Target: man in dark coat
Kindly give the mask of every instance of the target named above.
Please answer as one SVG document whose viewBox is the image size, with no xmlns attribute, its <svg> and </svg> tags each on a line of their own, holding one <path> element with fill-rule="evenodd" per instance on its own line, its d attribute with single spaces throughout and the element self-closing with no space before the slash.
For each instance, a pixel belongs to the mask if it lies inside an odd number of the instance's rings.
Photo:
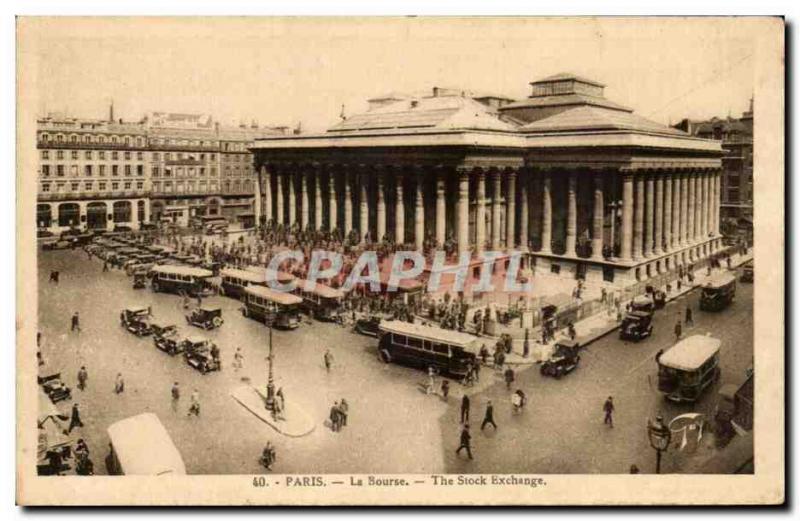
<svg viewBox="0 0 800 521">
<path fill-rule="evenodd" d="M 481 427 L 482 431 L 486 425 L 491 424 L 497 431 L 497 426 L 493 419 L 493 406 L 491 400 L 488 400 L 483 421 Z"/>
<path fill-rule="evenodd" d="M 72 430 L 77 427 L 83 427 L 84 425 L 81 420 L 80 416 L 79 407 L 79 403 L 74 403 L 72 407 L 70 423 L 67 430 L 67 434 L 71 433 Z"/>
<path fill-rule="evenodd" d="M 76 329 L 80 332 L 81 331 L 79 317 L 79 313 L 76 311 L 73 315 L 71 319 L 71 331 L 75 331 Z"/>
<path fill-rule="evenodd" d="M 685 316 L 685 322 L 687 326 L 691 324 L 692 326 L 694 325 L 693 320 L 692 311 L 691 307 L 687 307 L 686 309 Z"/>
<path fill-rule="evenodd" d="M 680 319 L 677 320 L 674 330 L 676 341 L 680 339 L 682 334 L 682 327 Z"/>
<path fill-rule="evenodd" d="M 464 393 L 461 404 L 460 417 L 460 423 L 465 424 L 469 421 L 470 405 L 470 401 L 468 396 Z"/>
<path fill-rule="evenodd" d="M 456 455 L 460 454 L 461 450 L 466 449 L 469 459 L 472 460 L 473 458 L 471 451 L 470 440 L 471 442 L 471 436 L 469 432 L 469 425 L 465 424 L 461 432 L 460 437 L 460 444 L 456 451 Z"/>
<path fill-rule="evenodd" d="M 614 410 L 613 398 L 610 395 L 605 402 L 603 406 L 604 416 L 604 424 L 606 424 L 613 428 L 613 417 L 612 417 Z"/>
</svg>

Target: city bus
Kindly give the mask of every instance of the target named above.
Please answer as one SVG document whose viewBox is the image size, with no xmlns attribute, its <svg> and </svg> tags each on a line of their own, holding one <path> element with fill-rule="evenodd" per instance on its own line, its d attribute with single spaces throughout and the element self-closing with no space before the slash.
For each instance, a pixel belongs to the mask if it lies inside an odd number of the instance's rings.
<svg viewBox="0 0 800 521">
<path fill-rule="evenodd" d="M 268 269 L 252 266 L 245 269 L 226 268 L 220 271 L 220 275 L 222 279 L 222 288 L 225 295 L 233 298 L 240 299 L 244 296 L 244 289 L 250 285 L 257 285 L 267 287 L 270 281 L 277 281 L 281 284 L 286 284 L 294 280 L 294 276 L 283 272 L 277 272 Z"/>
<path fill-rule="evenodd" d="M 106 461 L 107 469 L 110 475 L 143 475 L 152 476 L 175 475 L 186 475 L 184 460 L 163 425 L 154 413 L 144 413 L 136 416 L 129 417 L 112 424 L 107 430 L 110 441 L 110 453 Z"/>
<path fill-rule="evenodd" d="M 303 307 L 306 312 L 318 320 L 325 321 L 335 321 L 339 313 L 340 307 L 345 294 L 342 290 L 331 287 L 318 282 L 314 285 L 313 290 L 309 281 L 304 281 L 304 284 L 299 284 L 295 290 L 295 294 L 303 299 Z"/>
<path fill-rule="evenodd" d="M 694 335 L 682 340 L 663 353 L 658 359 L 658 388 L 668 400 L 679 402 L 695 402 L 704 390 L 718 380 L 721 372 L 719 366 L 719 356 L 721 341 L 710 336 Z"/>
<path fill-rule="evenodd" d="M 385 363 L 395 362 L 423 368 L 432 366 L 440 372 L 460 377 L 466 376 L 469 368 L 476 363 L 476 357 L 480 348 L 480 339 L 472 335 L 436 327 L 393 320 L 391 321 L 382 321 L 379 326 L 379 334 L 378 357 Z"/>
<path fill-rule="evenodd" d="M 153 267 L 150 272 L 151 276 L 151 287 L 154 292 L 165 292 L 188 295 L 194 297 L 199 295 L 204 296 L 211 294 L 210 279 L 213 275 L 211 271 L 194 267 L 161 264 Z"/>
<path fill-rule="evenodd" d="M 297 329 L 300 323 L 299 308 L 302 303 L 302 299 L 294 294 L 278 291 L 259 285 L 251 285 L 246 287 L 243 301 L 242 314 L 246 317 L 252 318 L 281 329 Z"/>
<path fill-rule="evenodd" d="M 716 311 L 726 308 L 733 300 L 735 295 L 736 285 L 736 278 L 732 272 L 725 272 L 714 277 L 710 281 L 703 285 L 700 300 L 700 309 L 708 311 Z"/>
</svg>

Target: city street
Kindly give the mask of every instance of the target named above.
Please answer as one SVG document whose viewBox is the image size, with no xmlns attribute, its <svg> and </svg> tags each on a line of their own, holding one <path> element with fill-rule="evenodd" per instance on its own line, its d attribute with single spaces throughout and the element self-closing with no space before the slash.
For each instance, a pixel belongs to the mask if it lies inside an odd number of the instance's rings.
<svg viewBox="0 0 800 521">
<path fill-rule="evenodd" d="M 673 344 L 675 319 L 691 304 L 696 323 L 684 335 L 711 333 L 722 340 L 722 383 L 741 382 L 752 358 L 752 285 L 740 284 L 733 306 L 717 314 L 699 312 L 697 291 L 656 312 L 654 337 L 637 344 L 621 342 L 614 333 L 588 346 L 576 371 L 560 380 L 542 377 L 536 365 L 518 374 L 514 388 L 523 387 L 530 400 L 523 414 L 511 417 L 510 395 L 499 374 L 485 368 L 472 397 L 473 462 L 454 455 L 460 429 L 458 418 L 462 387 L 453 382 L 449 404 L 420 390 L 426 378 L 422 371 L 378 362 L 374 339 L 356 335 L 335 324 L 305 323 L 297 331 L 274 331 L 276 386 L 282 387 L 290 408 L 297 405 L 318 421 L 314 432 L 302 438 L 283 437 L 239 404 L 229 394 L 246 380 L 263 387 L 267 375 L 268 330 L 260 323 L 242 317 L 237 301 L 222 297 L 209 298 L 207 304 L 222 306 L 225 323 L 220 329 L 206 333 L 185 323 L 179 296 L 131 289 L 131 280 L 117 269 L 102 274 L 102 262 L 78 250 L 45 252 L 39 254 L 39 319 L 45 365 L 41 373 L 60 371 L 80 405 L 85 427 L 74 432 L 88 442 L 97 473 L 105 473 L 103 461 L 108 449 L 107 427 L 116 421 L 148 410 L 157 414 L 179 448 L 190 474 L 243 474 L 264 472 L 257 460 L 267 440 L 277 447 L 276 473 L 431 473 L 443 472 L 625 473 L 633 462 L 644 472 L 653 472 L 655 454 L 646 441 L 645 419 L 661 411 L 667 420 L 685 411 L 713 412 L 716 388 L 710 389 L 696 407 L 668 404 L 656 390 L 654 353 Z M 119 327 L 119 311 L 127 305 L 151 305 L 155 316 L 178 324 L 182 336 L 203 334 L 217 342 L 222 351 L 223 371 L 204 375 L 190 368 L 181 357 L 172 358 L 154 347 L 151 337 L 139 338 Z M 324 423 L 334 402 L 345 397 L 350 407 L 347 427 L 335 434 Z M 486 399 L 493 399 L 498 430 L 479 431 Z M 613 430 L 603 425 L 602 403 L 611 394 L 616 405 Z M 187 417 L 190 393 L 196 388 L 200 392 L 201 417 Z M 90 375 L 87 391 L 76 389 L 76 373 L 85 364 Z M 236 347 L 243 348 L 245 369 L 236 373 L 231 364 Z M 173 410 L 170 389 L 175 380 L 183 388 L 179 407 Z M 681 460 L 668 452 L 663 463 L 664 471 L 678 470 Z M 80 311 L 82 332 L 69 332 L 72 312 Z M 120 396 L 113 392 L 116 373 L 122 373 L 126 387 Z M 335 356 L 332 371 L 326 372 L 322 355 L 329 348 Z M 58 286 L 46 281 L 51 270 L 62 272 Z M 62 401 L 58 406 L 66 413 L 71 403 Z"/>
</svg>

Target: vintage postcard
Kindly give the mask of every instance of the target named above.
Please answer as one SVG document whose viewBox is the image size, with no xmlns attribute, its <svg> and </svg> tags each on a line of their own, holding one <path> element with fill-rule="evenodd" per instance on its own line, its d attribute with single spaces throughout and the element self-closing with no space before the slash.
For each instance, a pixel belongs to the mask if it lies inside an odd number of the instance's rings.
<svg viewBox="0 0 800 521">
<path fill-rule="evenodd" d="M 514 18 L 20 17 L 17 21 L 17 503 L 24 505 L 552 505 L 777 504 L 784 502 L 784 22 L 778 17 Z"/>
</svg>

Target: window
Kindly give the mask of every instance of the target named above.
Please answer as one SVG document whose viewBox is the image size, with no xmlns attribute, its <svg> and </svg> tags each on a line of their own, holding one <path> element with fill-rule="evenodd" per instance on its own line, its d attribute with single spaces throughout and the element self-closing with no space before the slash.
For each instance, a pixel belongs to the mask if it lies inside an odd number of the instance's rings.
<svg viewBox="0 0 800 521">
<path fill-rule="evenodd" d="M 212 154 L 214 153 L 210 154 L 210 157 L 211 161 L 215 161 L 216 159 L 216 154 Z"/>
<path fill-rule="evenodd" d="M 77 143 L 77 136 L 73 135 L 71 136 L 70 137 L 70 142 L 73 143 Z"/>
<path fill-rule="evenodd" d="M 50 192 L 50 187 L 51 187 L 50 183 L 45 183 L 43 184 L 42 185 L 42 192 Z"/>
<path fill-rule="evenodd" d="M 112 151 L 111 159 L 114 160 L 118 160 L 118 152 L 116 151 Z"/>
<path fill-rule="evenodd" d="M 130 138 L 127 136 L 125 136 L 124 139 L 124 145 L 129 146 L 131 142 Z M 129 154 L 129 151 L 128 153 L 125 154 Z"/>
<path fill-rule="evenodd" d="M 143 152 L 137 152 L 137 160 L 143 160 Z"/>
<path fill-rule="evenodd" d="M 103 144 L 105 143 L 105 137 L 103 136 L 99 136 L 98 139 L 98 143 Z"/>
<path fill-rule="evenodd" d="M 159 182 L 153 182 L 152 184 L 152 188 L 154 192 L 159 192 L 161 189 L 161 183 Z"/>
<path fill-rule="evenodd" d="M 136 175 L 139 176 L 143 176 L 144 169 L 143 165 L 137 165 L 136 168 Z"/>
<path fill-rule="evenodd" d="M 105 181 L 101 181 L 100 183 L 99 181 L 99 190 L 102 191 L 106 190 L 107 184 Z"/>
<path fill-rule="evenodd" d="M 154 177 L 158 177 L 159 175 L 159 167 L 155 166 L 151 168 L 151 175 Z"/>
<path fill-rule="evenodd" d="M 131 174 L 131 165 L 124 165 L 124 170 L 125 176 L 130 176 Z"/>
<path fill-rule="evenodd" d="M 123 187 L 126 190 L 130 190 L 132 186 L 132 182 L 130 181 L 125 181 Z"/>
<path fill-rule="evenodd" d="M 78 151 L 74 151 L 74 149 L 71 153 L 71 157 L 73 160 L 77 160 L 78 158 Z"/>
<path fill-rule="evenodd" d="M 105 160 L 105 151 L 99 151 L 98 154 L 99 159 L 101 160 Z"/>
<path fill-rule="evenodd" d="M 85 177 L 86 176 L 92 176 L 92 165 L 85 165 L 84 170 Z"/>
<path fill-rule="evenodd" d="M 211 167 L 210 174 L 212 177 L 216 177 L 217 175 L 217 171 L 216 167 Z"/>
<path fill-rule="evenodd" d="M 62 165 L 57 165 L 56 168 L 57 176 L 59 177 L 63 177 L 64 175 L 64 166 Z"/>
<path fill-rule="evenodd" d="M 555 264 L 551 264 L 551 273 L 558 274 L 560 273 L 561 266 L 557 264 L 553 263 Z"/>
<path fill-rule="evenodd" d="M 205 167 L 200 167 L 199 170 L 199 175 L 202 176 L 200 177 L 205 176 Z"/>
<path fill-rule="evenodd" d="M 44 160 L 48 160 L 49 158 L 49 151 L 47 150 L 43 150 L 41 153 L 41 159 Z"/>
<path fill-rule="evenodd" d="M 70 175 L 73 176 L 73 177 L 78 175 L 78 172 L 77 165 L 72 165 L 70 168 Z"/>
<path fill-rule="evenodd" d="M 119 172 L 119 170 L 118 172 L 119 166 L 117 165 L 112 165 L 112 176 L 117 176 Z"/>
<path fill-rule="evenodd" d="M 171 154 L 172 153 L 169 152 L 165 153 L 165 160 L 169 161 L 170 159 L 171 161 Z"/>
<path fill-rule="evenodd" d="M 200 154 L 200 161 L 205 161 L 205 154 Z"/>
<path fill-rule="evenodd" d="M 129 151 L 125 151 L 124 154 L 124 159 L 126 160 L 130 160 L 131 158 L 131 153 Z"/>
<path fill-rule="evenodd" d="M 56 138 L 56 141 L 59 143 L 63 143 L 63 136 L 64 135 L 58 134 Z"/>
<path fill-rule="evenodd" d="M 91 191 L 93 188 L 93 182 L 89 181 L 88 181 L 84 183 L 84 190 L 89 191 Z"/>
<path fill-rule="evenodd" d="M 57 159 L 62 160 L 64 159 L 64 153 L 62 150 L 58 150 L 56 155 Z"/>
<path fill-rule="evenodd" d="M 117 181 L 113 181 L 111 185 L 112 189 L 113 190 L 115 191 L 119 189 L 119 182 Z"/>
<path fill-rule="evenodd" d="M 42 168 L 42 176 L 45 177 L 49 177 L 50 175 L 50 165 L 43 165 Z"/>
<path fill-rule="evenodd" d="M 105 165 L 99 165 L 99 175 L 101 176 L 105 176 L 106 172 L 105 169 Z"/>
<path fill-rule="evenodd" d="M 75 182 L 70 183 L 71 191 L 78 191 L 79 187 L 79 183 Z"/>
<path fill-rule="evenodd" d="M 92 159 L 92 151 L 87 151 L 89 150 L 85 151 L 85 159 L 90 160 Z"/>
<path fill-rule="evenodd" d="M 155 151 L 152 155 L 153 162 L 154 161 L 160 161 L 160 153 L 156 152 Z"/>
<path fill-rule="evenodd" d="M 136 188 L 137 190 L 141 190 L 144 188 L 144 184 L 143 181 L 137 181 L 136 184 Z"/>
<path fill-rule="evenodd" d="M 90 143 L 91 141 L 91 136 L 87 135 L 84 138 L 84 143 Z"/>
</svg>

